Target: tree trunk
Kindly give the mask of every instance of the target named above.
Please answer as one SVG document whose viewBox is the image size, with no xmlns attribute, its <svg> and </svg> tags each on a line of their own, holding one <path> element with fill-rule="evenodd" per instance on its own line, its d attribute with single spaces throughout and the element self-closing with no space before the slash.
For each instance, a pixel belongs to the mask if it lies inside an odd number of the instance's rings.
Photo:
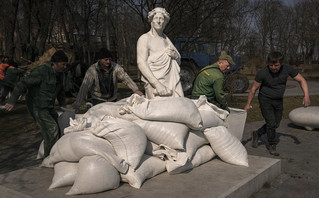
<svg viewBox="0 0 319 198">
<path fill-rule="evenodd" d="M 8 56 L 14 60 L 15 60 L 14 53 L 15 55 L 15 34 L 16 22 L 18 11 L 19 4 L 19 0 L 13 0 L 12 3 L 12 9 L 13 13 L 12 16 L 12 20 L 10 24 L 9 25 L 7 37 L 7 47 L 8 45 L 7 52 Z"/>
</svg>

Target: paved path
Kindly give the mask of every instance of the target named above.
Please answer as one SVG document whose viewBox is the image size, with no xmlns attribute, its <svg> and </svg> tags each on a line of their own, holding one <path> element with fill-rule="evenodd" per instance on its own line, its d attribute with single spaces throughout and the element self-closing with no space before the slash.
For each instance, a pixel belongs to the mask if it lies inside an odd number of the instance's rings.
<svg viewBox="0 0 319 198">
<path fill-rule="evenodd" d="M 295 126 L 287 119 L 282 121 L 280 126 L 277 131 L 278 133 L 279 144 L 277 146 L 277 150 L 280 154 L 280 157 L 275 157 L 269 154 L 266 148 L 267 144 L 266 136 L 262 136 L 262 141 L 258 148 L 251 148 L 251 131 L 255 130 L 261 126 L 264 122 L 262 121 L 247 123 L 245 129 L 243 140 L 242 142 L 247 150 L 247 154 L 281 159 L 282 173 L 270 183 L 265 185 L 260 191 L 253 196 L 256 198 L 269 198 L 267 197 L 276 198 L 282 197 L 305 198 L 315 198 L 319 197 L 319 174 L 318 170 L 319 166 L 319 149 L 318 145 L 319 139 L 319 129 L 312 131 L 308 131 L 303 128 Z"/>
</svg>

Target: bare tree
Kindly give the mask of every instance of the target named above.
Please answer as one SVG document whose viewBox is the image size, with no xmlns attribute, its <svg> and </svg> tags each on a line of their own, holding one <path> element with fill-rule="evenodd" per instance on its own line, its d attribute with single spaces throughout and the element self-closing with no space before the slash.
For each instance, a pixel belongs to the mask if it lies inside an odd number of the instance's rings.
<svg viewBox="0 0 319 198">
<path fill-rule="evenodd" d="M 11 58 L 14 58 L 15 50 L 15 35 L 14 37 L 15 32 L 18 14 L 18 12 L 19 0 L 11 0 L 13 1 L 8 1 L 2 2 L 2 5 L 1 9 L 3 12 L 1 17 L 1 21 L 3 21 L 1 25 L 1 33 L 2 37 L 3 49 L 4 54 L 5 54 Z"/>
</svg>

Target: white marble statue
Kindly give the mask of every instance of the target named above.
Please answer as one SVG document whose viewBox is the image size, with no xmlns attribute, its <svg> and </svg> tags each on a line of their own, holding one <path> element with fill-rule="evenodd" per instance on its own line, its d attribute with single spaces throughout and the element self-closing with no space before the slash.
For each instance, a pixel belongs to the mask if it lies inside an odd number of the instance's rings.
<svg viewBox="0 0 319 198">
<path fill-rule="evenodd" d="M 163 8 L 158 7 L 148 13 L 148 18 L 151 25 L 150 31 L 144 34 L 138 39 L 137 46 L 137 63 L 142 75 L 142 81 L 145 82 L 145 87 L 146 97 L 150 99 L 157 96 L 162 97 L 182 97 L 184 96 L 180 79 L 180 68 L 179 66 L 181 57 L 179 53 L 168 37 L 162 32 L 169 21 L 169 13 Z"/>
</svg>

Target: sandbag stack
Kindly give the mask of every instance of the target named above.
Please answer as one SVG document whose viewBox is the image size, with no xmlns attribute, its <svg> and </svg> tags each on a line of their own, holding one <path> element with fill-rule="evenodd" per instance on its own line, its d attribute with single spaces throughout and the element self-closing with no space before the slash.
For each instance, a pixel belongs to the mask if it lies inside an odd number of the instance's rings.
<svg viewBox="0 0 319 198">
<path fill-rule="evenodd" d="M 140 188 L 144 181 L 166 171 L 170 174 L 177 174 L 196 167 L 218 156 L 227 163 L 248 167 L 247 152 L 239 140 L 228 131 L 226 120 L 229 113 L 208 102 L 205 96 L 201 96 L 197 101 L 186 98 L 160 98 L 148 99 L 134 94 L 124 101 L 113 103 L 106 102 L 93 107 L 83 115 L 70 120 L 70 126 L 64 130 L 65 135 L 54 145 L 49 156 L 43 160 L 42 165 L 46 167 L 54 167 L 54 175 L 50 189 L 65 186 L 72 186 L 67 195 L 96 193 L 117 188 L 121 182 L 126 182 L 135 188 Z"/>
</svg>

